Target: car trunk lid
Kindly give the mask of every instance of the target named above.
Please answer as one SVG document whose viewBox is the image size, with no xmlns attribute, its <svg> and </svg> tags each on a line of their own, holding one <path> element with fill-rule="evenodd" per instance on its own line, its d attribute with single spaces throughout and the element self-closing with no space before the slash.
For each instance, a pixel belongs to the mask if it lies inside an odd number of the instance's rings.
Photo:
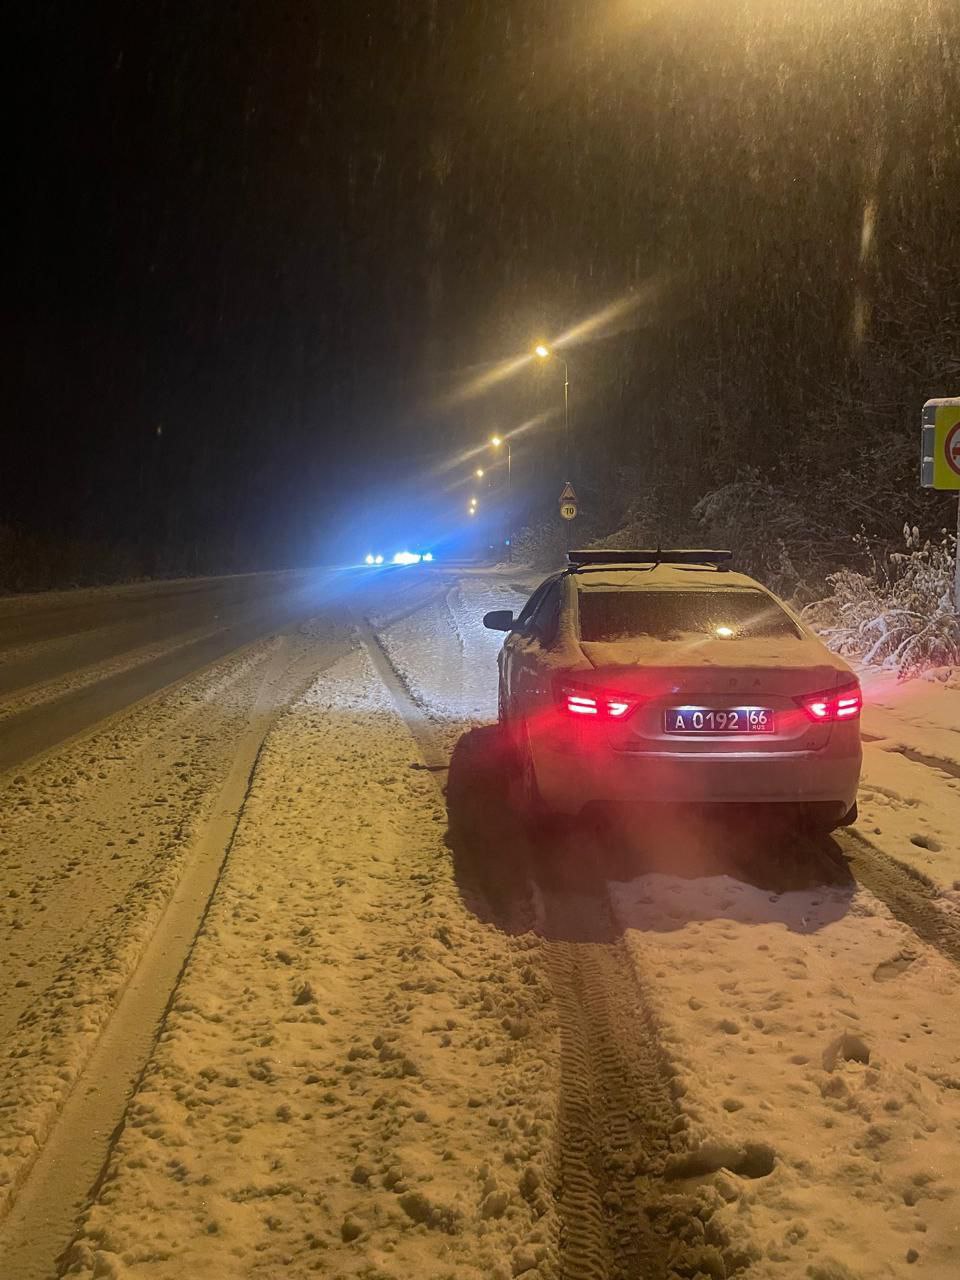
<svg viewBox="0 0 960 1280">
<path fill-rule="evenodd" d="M 640 705 L 623 724 L 611 727 L 612 744 L 623 750 L 693 754 L 728 753 L 732 749 L 761 753 L 821 750 L 830 741 L 831 723 L 813 723 L 797 699 L 834 687 L 851 679 L 848 670 L 818 642 L 801 637 L 725 641 L 696 635 L 687 645 L 648 639 L 610 642 L 581 642 L 581 647 L 592 668 L 581 677 L 603 689 L 640 696 Z M 773 716 L 773 732 L 754 729 L 750 713 L 761 711 Z"/>
</svg>

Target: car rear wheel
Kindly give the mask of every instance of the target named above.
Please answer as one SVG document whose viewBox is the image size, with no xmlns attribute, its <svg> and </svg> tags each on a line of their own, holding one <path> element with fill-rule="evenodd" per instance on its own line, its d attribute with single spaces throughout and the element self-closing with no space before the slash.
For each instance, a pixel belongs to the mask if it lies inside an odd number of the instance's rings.
<svg viewBox="0 0 960 1280">
<path fill-rule="evenodd" d="M 539 839 L 544 838 L 551 833 L 553 816 L 543 800 L 536 777 L 535 765 L 527 731 L 523 729 L 516 755 L 516 766 L 513 780 L 512 793 L 514 806 L 528 834 Z"/>
<path fill-rule="evenodd" d="M 802 818 L 803 824 L 812 834 L 827 835 L 838 828 L 852 825 L 857 819 L 858 815 L 856 802 L 849 810 L 844 811 L 842 806 L 832 803 L 811 803 L 804 807 Z"/>
<path fill-rule="evenodd" d="M 855 802 L 840 821 L 838 826 L 847 827 L 855 824 L 858 819 L 858 804 Z"/>
<path fill-rule="evenodd" d="M 498 688 L 498 712 L 499 742 L 502 764 L 506 772 L 512 777 L 516 773 L 518 761 L 516 748 L 513 740 L 512 727 L 509 721 L 502 683 Z"/>
</svg>

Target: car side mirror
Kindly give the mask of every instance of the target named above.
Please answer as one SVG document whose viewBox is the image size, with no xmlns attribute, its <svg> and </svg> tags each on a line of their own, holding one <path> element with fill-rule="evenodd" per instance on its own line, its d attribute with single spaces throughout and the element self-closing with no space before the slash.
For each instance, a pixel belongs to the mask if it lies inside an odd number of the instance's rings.
<svg viewBox="0 0 960 1280">
<path fill-rule="evenodd" d="M 514 628 L 514 616 L 512 610 L 494 610 L 486 613 L 483 618 L 483 625 L 487 628 L 495 631 L 508 632 Z"/>
</svg>

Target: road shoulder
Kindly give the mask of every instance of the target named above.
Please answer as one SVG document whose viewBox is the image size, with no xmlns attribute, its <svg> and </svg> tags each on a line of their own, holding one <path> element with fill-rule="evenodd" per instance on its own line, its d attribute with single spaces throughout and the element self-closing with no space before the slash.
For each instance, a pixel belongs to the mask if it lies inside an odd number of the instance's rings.
<svg viewBox="0 0 960 1280">
<path fill-rule="evenodd" d="M 418 768 L 413 744 L 361 654 L 343 660 L 283 717 L 264 749 L 224 875 L 111 1158 L 102 1189 L 72 1250 L 72 1274 L 164 1277 L 289 1274 L 392 1275 L 508 1276 L 549 1263 L 557 1248 L 550 1188 L 557 1072 L 552 1009 L 527 955 L 536 940 L 506 937 L 470 916 L 458 898 L 443 840 L 444 808 L 431 776 Z"/>
</svg>

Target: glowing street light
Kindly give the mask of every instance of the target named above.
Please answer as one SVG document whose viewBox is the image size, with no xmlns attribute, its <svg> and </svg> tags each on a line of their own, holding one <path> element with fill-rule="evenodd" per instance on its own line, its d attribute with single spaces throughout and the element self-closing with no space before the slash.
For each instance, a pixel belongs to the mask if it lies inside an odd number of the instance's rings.
<svg viewBox="0 0 960 1280">
<path fill-rule="evenodd" d="M 542 359 L 548 359 L 551 353 L 549 348 L 545 343 L 539 343 L 535 348 L 535 354 Z"/>
<path fill-rule="evenodd" d="M 475 476 L 480 479 L 484 478 L 485 472 L 483 468 L 478 467 L 475 471 Z"/>
</svg>

